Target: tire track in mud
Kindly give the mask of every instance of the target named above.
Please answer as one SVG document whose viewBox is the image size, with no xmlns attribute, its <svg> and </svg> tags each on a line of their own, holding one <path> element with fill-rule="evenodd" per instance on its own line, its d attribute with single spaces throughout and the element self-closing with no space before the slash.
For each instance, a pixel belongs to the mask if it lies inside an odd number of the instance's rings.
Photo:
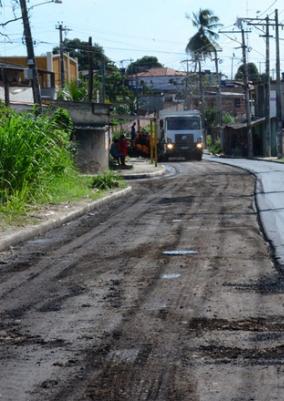
<svg viewBox="0 0 284 401">
<path fill-rule="evenodd" d="M 10 297 L 19 297 L 11 308 L 12 298 L 2 297 L 13 312 L 28 306 L 17 314 L 17 319 L 32 325 L 31 336 L 38 335 L 39 326 L 48 329 L 53 317 L 53 324 L 58 325 L 61 318 L 71 322 L 65 327 L 75 333 L 73 337 L 62 337 L 62 347 L 57 350 L 55 365 L 44 370 L 44 363 L 38 382 L 32 382 L 29 395 L 25 393 L 20 401 L 210 401 L 249 400 L 238 393 L 238 387 L 232 382 L 230 393 L 226 396 L 224 379 L 231 369 L 248 390 L 243 369 L 246 361 L 256 359 L 254 349 L 261 343 L 263 347 L 262 355 L 269 355 L 264 334 L 274 333 L 270 356 L 282 358 L 281 346 L 276 342 L 281 340 L 281 319 L 275 311 L 275 326 L 266 315 L 258 324 L 253 315 L 255 300 L 250 303 L 246 300 L 253 294 L 239 291 L 240 280 L 255 279 L 246 267 L 254 266 L 253 256 L 262 269 L 269 261 L 263 240 L 257 229 L 255 214 L 250 208 L 253 179 L 236 169 L 207 163 L 188 163 L 180 176 L 136 184 L 135 193 L 106 220 L 97 216 L 86 217 L 63 228 L 64 247 L 53 250 L 35 245 L 31 252 L 43 251 L 43 255 L 35 258 L 35 266 L 30 265 L 29 270 L 36 269 L 38 276 L 27 285 L 22 275 L 23 287 L 15 287 Z M 165 256 L 162 251 L 176 248 L 197 250 L 198 254 L 191 256 Z M 65 299 L 62 287 L 75 284 L 87 290 Z M 261 304 L 267 316 L 270 304 L 266 301 Z M 239 252 L 243 242 L 248 242 L 249 246 L 243 253 Z M 82 237 L 73 239 L 77 224 Z M 23 253 L 22 264 L 29 261 L 28 253 Z M 40 356 L 35 352 L 30 363 L 35 363 Z M 34 305 L 29 302 L 27 291 L 32 294 Z M 29 362 L 25 361 L 27 369 L 22 371 L 29 375 Z M 16 389 L 12 389 L 14 393 L 13 401 L 18 401 Z M 25 345 L 24 340 L 19 349 L 19 356 Z M 217 391 L 211 388 L 215 379 Z M 52 257 L 49 261 L 44 258 L 47 254 Z M 64 260 L 64 255 L 69 253 L 69 259 Z M 50 353 L 45 356 L 55 361 Z M 18 386 L 24 378 L 19 376 Z M 252 337 L 250 327 L 255 327 Z M 238 345 L 243 338 L 243 347 Z M 217 371 L 212 373 L 212 364 Z"/>
<path fill-rule="evenodd" d="M 93 400 L 176 400 L 183 399 L 185 393 L 188 400 L 195 400 L 197 396 L 195 393 L 196 383 L 188 381 L 184 382 L 180 380 L 183 370 L 178 374 L 179 380 L 172 374 L 172 369 L 177 370 L 176 365 L 177 361 L 172 361 L 173 367 L 168 369 L 164 368 L 161 374 L 157 365 L 161 364 L 161 355 L 163 355 L 167 364 L 171 364 L 169 352 L 164 349 L 159 350 L 157 345 L 151 347 L 155 353 L 155 356 L 148 355 L 149 360 L 146 368 L 140 364 L 138 371 L 135 367 L 138 360 L 139 362 L 139 353 L 138 349 L 122 349 L 125 344 L 125 339 L 122 344 L 116 343 L 117 351 L 112 351 L 112 355 L 115 355 L 114 359 L 107 357 L 108 363 L 104 366 L 101 374 L 92 379 L 92 383 L 82 399 L 86 396 Z M 158 312 L 153 314 L 154 318 L 162 319 L 166 324 L 171 323 L 171 329 L 173 329 L 173 325 L 180 325 L 180 318 L 172 311 L 181 308 L 186 308 L 190 302 L 190 298 L 186 294 L 189 290 L 188 285 L 183 288 L 175 288 L 175 292 L 179 294 L 176 299 L 171 308 L 160 308 Z M 132 321 L 137 319 L 137 308 L 136 313 L 124 329 L 125 333 L 129 332 L 132 326 L 138 326 Z M 162 204 L 170 204 L 170 197 L 166 197 Z M 145 378 L 141 378 L 140 369 L 143 369 L 142 376 L 145 375 L 145 371 L 150 372 Z M 136 355 L 135 362 L 131 361 L 132 354 Z M 181 197 L 173 199 L 181 204 Z M 127 354 L 129 358 L 130 367 L 125 359 Z M 173 300 L 175 297 L 167 291 L 168 295 Z M 120 333 L 120 338 L 124 338 L 126 334 Z M 175 380 L 179 381 L 179 385 L 175 387 Z M 157 364 L 157 353 L 159 356 L 159 363 Z M 137 348 L 138 343 L 138 338 L 135 342 Z M 163 332 L 168 331 L 163 326 Z M 194 270 L 197 272 L 200 266 Z M 213 276 L 211 272 L 209 280 Z M 167 346 L 171 349 L 171 343 Z M 171 380 L 167 379 L 171 376 Z"/>
</svg>

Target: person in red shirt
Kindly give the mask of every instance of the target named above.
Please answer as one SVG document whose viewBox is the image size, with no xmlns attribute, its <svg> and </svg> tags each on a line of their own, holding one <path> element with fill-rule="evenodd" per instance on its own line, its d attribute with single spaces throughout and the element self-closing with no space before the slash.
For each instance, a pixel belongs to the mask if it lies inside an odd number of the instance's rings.
<svg viewBox="0 0 284 401">
<path fill-rule="evenodd" d="M 120 156 L 121 165 L 125 166 L 125 159 L 128 154 L 128 142 L 124 135 L 122 134 L 119 139 L 118 145 Z"/>
</svg>

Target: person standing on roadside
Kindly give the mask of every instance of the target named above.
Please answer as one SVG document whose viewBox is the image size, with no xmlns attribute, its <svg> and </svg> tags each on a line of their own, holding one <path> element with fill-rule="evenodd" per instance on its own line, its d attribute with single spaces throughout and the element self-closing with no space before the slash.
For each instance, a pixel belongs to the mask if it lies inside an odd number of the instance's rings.
<svg viewBox="0 0 284 401">
<path fill-rule="evenodd" d="M 124 166 L 125 166 L 125 159 L 128 154 L 128 142 L 125 137 L 126 136 L 122 134 L 120 137 L 118 144 L 118 145 L 120 156 L 121 165 Z"/>
<path fill-rule="evenodd" d="M 120 157 L 119 144 L 119 140 L 116 138 L 115 138 L 112 143 L 110 149 L 110 154 L 113 158 L 119 165 L 120 162 Z"/>
<path fill-rule="evenodd" d="M 136 122 L 134 122 L 131 127 L 131 147 L 134 148 L 136 139 Z"/>
</svg>

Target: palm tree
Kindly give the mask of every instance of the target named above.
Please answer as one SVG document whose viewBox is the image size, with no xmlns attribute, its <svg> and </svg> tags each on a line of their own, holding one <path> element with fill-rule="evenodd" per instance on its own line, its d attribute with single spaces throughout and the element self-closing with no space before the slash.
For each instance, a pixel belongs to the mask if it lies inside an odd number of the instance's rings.
<svg viewBox="0 0 284 401">
<path fill-rule="evenodd" d="M 186 47 L 186 52 L 191 54 L 195 60 L 199 60 L 203 57 L 204 59 L 217 51 L 219 47 L 216 41 L 219 35 L 214 31 L 221 26 L 223 25 L 219 23 L 219 18 L 213 14 L 212 10 L 206 9 L 200 9 L 198 13 L 193 13 L 193 17 L 191 18 L 187 15 L 187 18 L 191 19 L 194 27 L 198 29 L 196 34 L 192 37 L 190 39 Z"/>
<path fill-rule="evenodd" d="M 212 10 L 206 9 L 200 9 L 198 13 L 193 13 L 192 19 L 188 14 L 186 17 L 191 20 L 194 27 L 197 28 L 197 32 L 191 37 L 186 47 L 186 52 L 190 54 L 193 59 L 199 67 L 199 88 L 201 99 L 202 110 L 204 114 L 203 92 L 201 74 L 201 60 L 211 56 L 214 54 L 215 61 L 216 77 L 218 81 L 218 99 L 219 107 L 218 118 L 220 123 L 222 118 L 221 113 L 221 100 L 219 79 L 217 51 L 220 50 L 217 40 L 219 36 L 216 32 L 216 29 L 223 25 L 219 23 L 219 18 L 213 14 Z"/>
</svg>

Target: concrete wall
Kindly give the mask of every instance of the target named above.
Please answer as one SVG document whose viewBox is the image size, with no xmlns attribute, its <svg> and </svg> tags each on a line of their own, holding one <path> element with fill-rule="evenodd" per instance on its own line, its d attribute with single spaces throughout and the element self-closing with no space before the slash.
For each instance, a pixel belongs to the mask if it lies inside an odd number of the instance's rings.
<svg viewBox="0 0 284 401">
<path fill-rule="evenodd" d="M 69 111 L 75 126 L 75 139 L 77 147 L 77 155 L 76 162 L 81 172 L 93 174 L 108 169 L 109 165 L 109 143 L 108 128 L 111 120 L 110 117 L 110 105 L 93 103 L 57 101 L 55 102 L 49 102 L 56 107 L 63 107 Z"/>
<path fill-rule="evenodd" d="M 109 143 L 108 134 L 105 129 L 96 129 L 76 128 L 75 140 L 77 147 L 76 159 L 76 163 L 82 173 L 91 174 L 103 171 L 108 169 L 109 165 Z"/>
</svg>

